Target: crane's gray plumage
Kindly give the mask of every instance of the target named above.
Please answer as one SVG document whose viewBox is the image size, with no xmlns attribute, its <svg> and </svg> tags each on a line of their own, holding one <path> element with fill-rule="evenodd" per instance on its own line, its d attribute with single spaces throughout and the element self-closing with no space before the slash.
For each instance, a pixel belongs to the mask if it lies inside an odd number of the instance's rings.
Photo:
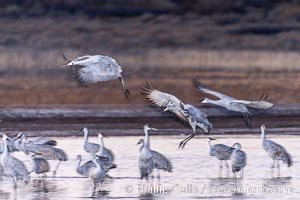
<svg viewBox="0 0 300 200">
<path fill-rule="evenodd" d="M 82 131 L 84 134 L 84 136 L 83 149 L 92 156 L 96 155 L 99 152 L 100 148 L 100 144 L 92 143 L 88 141 L 88 130 L 87 128 L 83 128 Z M 112 150 L 108 149 L 105 147 L 103 147 L 103 155 L 100 156 L 108 157 L 111 162 L 113 162 L 115 158 L 114 154 L 113 154 Z"/>
<path fill-rule="evenodd" d="M 100 132 L 98 135 L 99 145 L 99 151 L 98 156 L 99 156 L 103 158 L 108 158 L 105 160 L 99 160 L 101 161 L 101 165 L 105 170 L 107 172 L 109 170 L 117 167 L 117 165 L 113 163 L 114 161 L 114 157 L 105 156 L 108 154 L 106 152 L 105 154 L 104 147 L 103 136 Z"/>
<path fill-rule="evenodd" d="M 208 88 L 203 85 L 195 80 L 193 80 L 193 82 L 197 89 L 202 92 L 208 94 L 212 95 L 220 99 L 216 100 L 212 100 L 208 98 L 206 98 L 201 102 L 203 103 L 207 103 L 217 105 L 227 109 L 228 110 L 242 113 L 246 124 L 249 128 L 252 128 L 250 117 L 251 113 L 247 108 L 247 107 L 255 109 L 268 109 L 272 107 L 274 103 L 266 102 L 267 96 L 263 96 L 259 101 L 255 101 L 239 100 Z"/>
<path fill-rule="evenodd" d="M 127 98 L 131 97 L 130 96 L 130 93 L 128 89 L 127 89 L 121 73 L 122 73 L 122 69 L 120 65 L 112 58 L 107 56 L 99 55 L 86 55 L 72 60 L 67 58 L 66 57 L 64 53 L 64 58 L 69 61 L 64 65 L 60 67 L 69 66 L 71 66 L 74 74 L 77 79 L 81 82 L 86 83 L 91 83 L 102 82 L 112 80 L 119 79 L 122 85 L 123 91 Z"/>
<path fill-rule="evenodd" d="M 81 165 L 82 157 L 83 156 L 79 155 L 77 157 L 77 165 L 76 170 L 78 174 L 88 177 L 89 176 L 89 172 L 92 168 L 96 168 L 96 166 L 92 160 L 90 160 Z M 109 159 L 107 157 L 103 157 L 101 156 L 97 158 L 99 162 L 98 162 L 105 171 L 106 172 L 110 171 L 109 170 L 117 167 L 117 165 L 110 163 Z"/>
<path fill-rule="evenodd" d="M 32 172 L 35 172 L 37 175 L 42 174 L 45 176 L 47 172 L 50 172 L 50 166 L 49 162 L 45 159 L 44 158 L 40 158 L 36 157 L 36 156 L 34 153 L 32 156 L 31 154 L 32 166 Z"/>
<path fill-rule="evenodd" d="M 62 160 L 63 161 L 67 161 L 68 159 L 66 152 L 59 148 L 54 147 L 49 145 L 37 144 L 36 144 L 32 142 L 27 142 L 27 138 L 25 134 L 20 133 L 21 137 L 17 140 L 15 142 L 15 146 L 19 151 L 23 151 L 25 154 L 34 153 L 36 154 L 36 158 L 42 158 L 48 160 L 58 160 L 58 164 L 57 165 L 53 171 L 53 175 L 55 175 Z"/>
<path fill-rule="evenodd" d="M 280 145 L 273 141 L 267 139 L 266 136 L 265 127 L 263 124 L 261 127 L 261 135 L 262 145 L 264 149 L 273 160 L 274 162 L 274 168 L 276 159 L 278 161 L 280 160 L 287 164 L 288 167 L 292 166 L 293 162 L 292 157 L 283 146 Z"/>
<path fill-rule="evenodd" d="M 57 145 L 57 141 L 46 137 L 39 137 L 35 138 L 32 138 L 32 140 L 27 142 L 31 142 L 35 144 L 41 144 L 46 145 L 55 146 Z"/>
<path fill-rule="evenodd" d="M 22 137 L 15 141 L 15 147 L 20 151 L 22 151 L 26 153 L 27 154 L 30 152 L 35 153 L 37 158 L 39 157 L 43 158 L 47 160 L 52 160 L 67 161 L 68 159 L 68 157 L 66 153 L 61 149 L 53 147 L 54 146 L 40 144 L 36 144 L 32 142 L 27 142 L 26 140 L 27 138 L 23 135 Z"/>
<path fill-rule="evenodd" d="M 95 155 L 92 160 L 96 166 L 95 168 L 91 168 L 89 171 L 89 177 L 93 180 L 94 190 L 95 190 L 98 184 L 102 184 L 104 182 L 106 175 L 104 168 L 98 163 L 101 162 L 98 157 L 100 156 Z"/>
<path fill-rule="evenodd" d="M 149 175 L 152 173 L 154 166 L 154 161 L 152 153 L 150 147 L 150 142 L 148 132 L 150 130 L 158 130 L 154 128 L 152 128 L 147 124 L 145 125 L 144 126 L 144 131 L 145 135 L 144 144 L 143 148 L 140 150 L 139 161 L 138 161 L 141 177 L 141 179 L 145 178 L 148 180 Z"/>
<path fill-rule="evenodd" d="M 195 136 L 196 132 L 196 127 L 200 127 L 205 133 L 209 133 L 212 128 L 212 124 L 208 121 L 207 116 L 204 112 L 190 104 L 185 104 L 180 100 L 173 95 L 166 93 L 160 91 L 154 88 L 151 83 L 147 82 L 142 86 L 142 92 L 146 97 L 148 99 L 155 105 L 161 108 L 164 108 L 164 111 L 169 111 L 177 116 L 177 117 L 190 125 L 194 133 L 190 135 L 180 143 L 179 147 L 184 148 L 184 147 L 189 140 Z"/>
<path fill-rule="evenodd" d="M 234 178 L 236 174 L 236 173 L 240 171 L 242 171 L 242 178 L 243 176 L 243 169 L 246 165 L 247 161 L 247 157 L 245 152 L 241 150 L 241 145 L 239 143 L 235 143 L 232 147 L 228 148 L 227 152 L 231 151 L 235 146 L 235 148 L 232 153 L 231 158 L 232 171 L 234 174 Z"/>
<path fill-rule="evenodd" d="M 154 168 L 161 170 L 168 171 L 166 172 L 171 172 L 173 171 L 173 167 L 172 163 L 167 157 L 160 153 L 156 151 L 152 150 L 150 150 L 152 154 L 154 162 Z M 143 149 L 144 145 L 144 139 L 140 139 L 138 143 L 136 144 L 141 144 L 140 151 Z"/>
<path fill-rule="evenodd" d="M 3 170 L 3 174 L 11 178 L 15 188 L 16 186 L 17 188 L 17 180 L 21 180 L 25 182 L 26 183 L 28 183 L 30 179 L 29 174 L 29 173 L 26 166 L 23 162 L 16 158 L 10 155 L 8 151 L 8 147 L 7 145 L 9 141 L 8 137 L 5 135 L 3 135 L 3 141 L 4 147 L 3 152 L 1 155 L 1 163 Z"/>
<path fill-rule="evenodd" d="M 212 156 L 216 157 L 219 160 L 230 160 L 232 153 L 234 149 L 233 147 L 232 150 L 229 146 L 222 144 L 217 144 L 211 145 L 211 140 L 216 140 L 212 138 L 209 138 L 208 142 L 209 146 L 209 155 Z M 230 148 L 230 150 L 229 151 L 225 151 L 228 150 L 228 149 Z"/>
</svg>

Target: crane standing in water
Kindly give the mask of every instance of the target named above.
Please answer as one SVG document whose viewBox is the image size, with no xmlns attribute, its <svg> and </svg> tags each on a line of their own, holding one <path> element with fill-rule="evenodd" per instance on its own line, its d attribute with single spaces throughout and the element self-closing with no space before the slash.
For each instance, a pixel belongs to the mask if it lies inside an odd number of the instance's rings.
<svg viewBox="0 0 300 200">
<path fill-rule="evenodd" d="M 172 163 L 167 157 L 160 153 L 156 151 L 152 150 L 150 150 L 152 154 L 154 162 L 154 168 L 157 169 L 158 174 L 157 177 L 160 178 L 160 175 L 159 170 L 163 170 L 168 172 L 172 172 L 173 171 L 173 167 Z M 138 143 L 136 144 L 141 144 L 140 150 L 141 152 L 144 147 L 144 139 L 140 139 Z"/>
<path fill-rule="evenodd" d="M 236 173 L 240 171 L 241 171 L 241 178 L 243 178 L 243 170 L 246 165 L 247 161 L 247 157 L 245 152 L 241 150 L 241 146 L 240 143 L 235 143 L 234 145 L 226 150 L 226 152 L 231 152 L 232 150 L 231 160 L 232 170 L 234 177 L 235 180 L 236 178 Z M 235 146 L 235 150 L 234 148 Z"/>
<path fill-rule="evenodd" d="M 141 181 L 143 178 L 147 178 L 145 179 L 148 180 L 149 176 L 152 172 L 154 167 L 154 162 L 153 155 L 150 148 L 150 143 L 148 131 L 150 130 L 154 130 L 156 131 L 157 129 L 151 127 L 147 124 L 145 124 L 143 129 L 145 134 L 144 142 L 144 146 L 143 147 L 140 151 L 139 160 L 138 162 L 141 176 Z"/>
<path fill-rule="evenodd" d="M 274 162 L 272 166 L 272 168 L 278 168 L 278 173 L 280 173 L 280 166 L 279 162 L 280 160 L 287 164 L 288 167 L 292 166 L 293 162 L 292 157 L 283 146 L 280 145 L 273 141 L 267 139 L 266 137 L 265 126 L 263 125 L 261 125 L 261 139 L 262 145 L 264 149 L 268 154 L 270 158 L 272 158 Z"/>
<path fill-rule="evenodd" d="M 16 158 L 10 155 L 8 151 L 8 144 L 9 140 L 7 136 L 5 135 L 3 135 L 3 152 L 1 155 L 1 163 L 3 170 L 3 174 L 8 177 L 10 177 L 13 183 L 14 188 L 18 187 L 17 186 L 17 180 L 21 180 L 25 182 L 26 183 L 28 183 L 30 179 L 28 170 L 26 166 L 23 162 Z"/>
<path fill-rule="evenodd" d="M 213 140 L 217 140 L 213 138 L 208 138 L 209 154 L 211 156 L 212 156 L 216 157 L 219 161 L 219 174 L 221 177 L 222 171 L 223 165 L 222 167 L 223 160 L 225 163 L 225 165 L 227 169 L 229 169 L 228 165 L 227 160 L 230 160 L 232 153 L 234 149 L 235 148 L 230 148 L 229 146 L 222 144 L 216 144 L 212 145 L 211 142 Z M 229 151 L 225 151 L 229 149 L 231 150 Z"/>
<path fill-rule="evenodd" d="M 101 162 L 98 157 L 100 156 L 94 155 L 92 160 L 93 162 L 96 166 L 95 168 L 91 168 L 89 172 L 89 176 L 93 181 L 93 191 L 95 191 L 98 185 L 102 186 L 103 181 L 104 182 L 106 175 L 104 168 L 103 168 L 99 162 Z"/>
</svg>

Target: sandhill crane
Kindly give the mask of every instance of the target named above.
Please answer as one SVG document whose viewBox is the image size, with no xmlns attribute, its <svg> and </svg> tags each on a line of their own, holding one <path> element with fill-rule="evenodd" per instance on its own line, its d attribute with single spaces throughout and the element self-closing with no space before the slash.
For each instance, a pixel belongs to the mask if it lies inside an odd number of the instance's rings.
<svg viewBox="0 0 300 200">
<path fill-rule="evenodd" d="M 266 137 L 265 126 L 263 125 L 261 125 L 261 137 L 262 145 L 265 151 L 268 153 L 269 157 L 273 159 L 274 163 L 273 162 L 272 168 L 278 167 L 277 168 L 279 169 L 280 167 L 279 162 L 280 160 L 287 164 L 288 167 L 292 166 L 293 162 L 292 157 L 283 146 L 280 145 L 273 141 L 267 139 Z M 277 164 L 276 166 L 276 162 L 277 160 Z"/>
<path fill-rule="evenodd" d="M 50 165 L 48 161 L 46 159 L 42 158 L 39 158 L 35 155 L 37 154 L 33 154 L 29 157 L 31 157 L 32 169 L 31 173 L 32 172 L 35 172 L 38 176 L 39 178 L 39 174 L 42 174 L 44 178 L 45 176 L 46 178 L 46 173 L 49 172 L 50 172 Z"/>
<path fill-rule="evenodd" d="M 83 149 L 93 157 L 93 156 L 99 152 L 100 145 L 95 143 L 92 143 L 88 141 L 88 130 L 87 128 L 83 128 L 82 131 L 84 134 Z M 104 157 L 108 157 L 113 163 L 114 160 L 114 156 L 113 152 L 105 147 L 103 147 L 103 155 Z"/>
<path fill-rule="evenodd" d="M 99 146 L 100 144 L 99 149 L 99 154 L 97 154 L 101 157 L 103 157 L 107 158 L 107 161 L 103 161 L 102 159 L 102 166 L 105 170 L 107 172 L 109 170 L 117 167 L 117 165 L 113 163 L 114 161 L 114 157 L 106 157 L 106 154 L 104 152 L 104 148 L 103 135 L 100 133 L 98 134 Z"/>
<path fill-rule="evenodd" d="M 236 143 L 225 151 L 230 152 L 232 151 L 231 159 L 232 171 L 234 175 L 234 180 L 236 177 L 236 173 L 240 171 L 241 171 L 241 178 L 243 178 L 243 169 L 246 165 L 247 159 L 246 153 L 245 152 L 241 150 L 241 146 L 240 143 Z M 235 146 L 235 150 L 234 148 Z"/>
<path fill-rule="evenodd" d="M 76 161 L 77 159 L 77 163 L 76 170 L 78 174 L 88 177 L 90 169 L 95 168 L 96 168 L 96 166 L 92 160 L 90 160 L 81 165 L 82 157 L 81 155 L 78 155 Z M 106 157 L 99 156 L 98 159 L 99 163 L 107 173 L 110 169 L 116 168 L 116 166 L 115 164 L 111 164 L 108 158 Z"/>
<path fill-rule="evenodd" d="M 28 183 L 30 179 L 29 174 L 29 173 L 25 164 L 21 161 L 14 157 L 9 154 L 8 150 L 8 146 L 7 146 L 9 141 L 8 137 L 5 135 L 3 135 L 3 146 L 4 144 L 3 152 L 1 155 L 1 163 L 3 170 L 3 174 L 6 176 L 10 177 L 13 183 L 15 189 L 17 186 L 17 180 L 21 180 L 25 182 L 26 183 Z"/>
<path fill-rule="evenodd" d="M 93 188 L 94 192 L 96 188 L 100 183 L 101 187 L 103 182 L 104 182 L 106 176 L 104 168 L 98 163 L 101 162 L 98 157 L 100 156 L 95 155 L 92 160 L 96 166 L 96 168 L 91 168 L 89 172 L 89 176 L 93 181 L 93 187 L 94 189 Z"/>
<path fill-rule="evenodd" d="M 154 168 L 158 170 L 158 177 L 160 177 L 159 172 L 159 170 L 163 170 L 168 172 L 172 172 L 173 171 L 173 167 L 172 163 L 167 157 L 160 153 L 156 151 L 152 150 L 150 150 L 152 154 L 154 163 Z M 140 151 L 141 152 L 145 144 L 144 143 L 144 139 L 140 139 L 138 143 L 136 144 L 141 144 Z"/>
<path fill-rule="evenodd" d="M 60 67 L 69 66 L 71 66 L 73 73 L 77 79 L 79 81 L 85 83 L 92 83 L 101 82 L 118 79 L 120 80 L 123 90 L 124 93 L 127 98 L 130 98 L 130 93 L 126 86 L 121 73 L 122 73 L 122 69 L 120 65 L 112 58 L 107 56 L 99 55 L 86 55 L 72 60 L 67 58 L 65 54 L 63 54 L 63 56 L 68 62 Z"/>
<path fill-rule="evenodd" d="M 173 95 L 166 93 L 160 91 L 154 88 L 151 83 L 147 82 L 142 87 L 142 94 L 143 94 L 155 105 L 161 108 L 164 108 L 164 111 L 169 111 L 174 114 L 180 119 L 187 123 L 192 127 L 193 133 L 179 143 L 179 148 L 184 148 L 184 147 L 188 141 L 194 137 L 196 133 L 196 128 L 197 126 L 201 128 L 205 133 L 209 133 L 212 128 L 212 124 L 208 121 L 207 116 L 204 112 L 197 108 L 189 104 L 185 104 L 180 100 Z"/>
<path fill-rule="evenodd" d="M 141 181 L 144 177 L 145 178 L 148 180 L 149 176 L 152 172 L 154 167 L 154 162 L 153 155 L 150 148 L 150 143 L 148 131 L 151 130 L 152 130 L 156 131 L 157 129 L 151 127 L 147 124 L 145 124 L 143 129 L 145 134 L 144 145 L 142 149 L 141 147 L 139 158 L 139 166 L 141 177 Z"/>
<path fill-rule="evenodd" d="M 35 144 L 31 142 L 26 143 L 26 137 L 24 134 L 20 133 L 21 136 L 22 137 L 15 141 L 15 146 L 18 150 L 22 151 L 27 154 L 30 152 L 35 153 L 37 158 L 42 158 L 48 160 L 58 160 L 58 163 L 53 172 L 53 175 L 55 175 L 59 166 L 61 163 L 61 161 L 67 161 L 68 159 L 68 157 L 66 153 L 61 149 L 53 147 L 54 146 L 39 144 Z"/>
<path fill-rule="evenodd" d="M 230 148 L 229 146 L 222 144 L 216 144 L 212 145 L 211 142 L 213 140 L 217 140 L 213 138 L 208 138 L 209 154 L 211 156 L 213 156 L 217 158 L 220 162 L 219 163 L 219 168 L 221 173 L 222 165 L 223 160 L 225 163 L 226 168 L 228 168 L 228 165 L 227 160 L 230 160 L 231 156 L 232 153 L 234 149 L 231 149 L 231 150 L 227 152 L 226 150 Z"/>
<path fill-rule="evenodd" d="M 89 172 L 91 168 L 95 168 L 97 166 L 91 161 L 89 161 L 85 163 L 82 165 L 81 166 L 82 156 L 80 155 L 78 155 L 76 161 L 77 159 L 77 163 L 76 170 L 78 174 L 88 177 L 89 176 Z"/>
<path fill-rule="evenodd" d="M 239 100 L 208 88 L 203 85 L 195 80 L 193 80 L 193 82 L 197 89 L 202 92 L 208 94 L 212 95 L 220 99 L 216 100 L 213 100 L 205 97 L 203 101 L 202 99 L 202 103 L 209 104 L 213 104 L 227 109 L 228 110 L 242 113 L 246 124 L 249 128 L 252 128 L 250 117 L 251 113 L 248 109 L 247 107 L 254 109 L 263 109 L 265 110 L 271 108 L 274 104 L 266 101 L 265 100 L 269 97 L 264 95 L 260 100 L 256 101 Z"/>
</svg>

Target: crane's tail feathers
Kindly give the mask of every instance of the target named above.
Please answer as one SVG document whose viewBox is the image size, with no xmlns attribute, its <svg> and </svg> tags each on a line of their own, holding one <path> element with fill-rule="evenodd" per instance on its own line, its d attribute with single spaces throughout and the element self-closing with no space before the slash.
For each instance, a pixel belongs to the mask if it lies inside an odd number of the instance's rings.
<svg viewBox="0 0 300 200">
<path fill-rule="evenodd" d="M 267 101 L 272 103 L 276 103 L 276 100 L 270 98 L 269 95 L 270 94 L 263 93 L 263 94 L 259 100 L 260 101 Z"/>
<path fill-rule="evenodd" d="M 127 89 L 126 85 L 122 77 L 119 78 L 119 79 L 122 85 L 123 91 L 125 95 L 128 100 L 132 97 L 131 96 L 129 89 Z"/>
<path fill-rule="evenodd" d="M 192 82 L 195 87 L 200 90 L 203 90 L 201 89 L 205 88 L 207 87 L 202 84 L 196 79 L 192 79 Z"/>
<path fill-rule="evenodd" d="M 286 153 L 287 161 L 288 162 L 286 162 L 288 167 L 292 166 L 293 165 L 293 161 L 292 156 L 288 153 Z"/>
</svg>

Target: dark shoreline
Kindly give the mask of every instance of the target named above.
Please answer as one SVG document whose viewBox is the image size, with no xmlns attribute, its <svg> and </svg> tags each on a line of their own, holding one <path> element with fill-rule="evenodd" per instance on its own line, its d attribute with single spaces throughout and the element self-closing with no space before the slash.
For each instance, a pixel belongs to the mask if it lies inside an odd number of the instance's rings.
<svg viewBox="0 0 300 200">
<path fill-rule="evenodd" d="M 161 112 L 160 109 L 145 105 L 130 106 L 126 105 L 97 105 L 85 106 L 43 106 L 21 107 L 0 107 L 0 114 L 1 125 L 0 132 L 13 135 L 20 131 L 26 132 L 30 136 L 82 136 L 80 130 L 84 127 L 90 128 L 90 135 L 94 136 L 101 131 L 107 136 L 120 136 L 143 135 L 142 130 L 142 126 L 147 123 L 159 129 L 158 133 L 153 131 L 153 135 L 171 135 L 190 134 L 191 130 L 188 126 L 174 117 L 170 114 Z M 265 124 L 269 133 L 273 134 L 296 135 L 300 134 L 300 128 L 299 124 L 300 118 L 300 105 L 279 105 L 267 111 L 253 111 L 252 120 L 254 129 L 247 129 L 245 126 L 241 116 L 237 113 L 229 112 L 221 108 L 211 107 L 200 107 L 206 112 L 214 126 L 210 134 L 260 134 L 259 128 L 261 124 Z M 197 134 L 203 134 L 199 128 Z"/>
</svg>

